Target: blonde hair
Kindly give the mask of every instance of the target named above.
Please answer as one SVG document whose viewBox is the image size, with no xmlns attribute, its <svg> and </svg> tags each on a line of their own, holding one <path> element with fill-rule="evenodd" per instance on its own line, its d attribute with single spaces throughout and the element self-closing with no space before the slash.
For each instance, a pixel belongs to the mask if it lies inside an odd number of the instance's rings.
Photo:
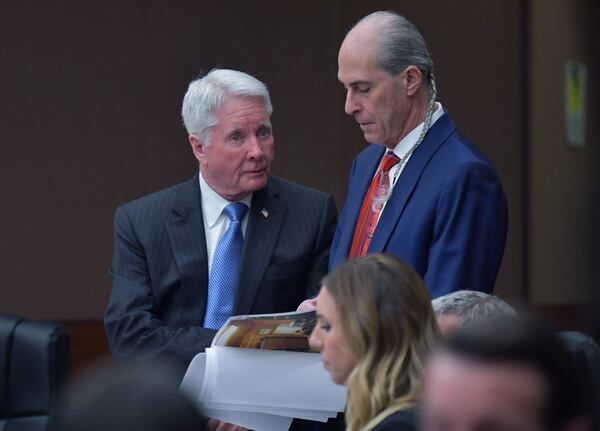
<svg viewBox="0 0 600 431">
<path fill-rule="evenodd" d="M 343 263 L 323 279 L 323 286 L 333 298 L 344 326 L 344 332 L 357 363 L 346 382 L 348 393 L 346 409 L 346 424 L 349 431 L 368 431 L 392 413 L 414 407 L 421 393 L 425 357 L 438 337 L 439 332 L 431 305 L 429 293 L 419 275 L 408 265 L 394 256 L 382 254 L 371 254 L 366 257 Z"/>
</svg>

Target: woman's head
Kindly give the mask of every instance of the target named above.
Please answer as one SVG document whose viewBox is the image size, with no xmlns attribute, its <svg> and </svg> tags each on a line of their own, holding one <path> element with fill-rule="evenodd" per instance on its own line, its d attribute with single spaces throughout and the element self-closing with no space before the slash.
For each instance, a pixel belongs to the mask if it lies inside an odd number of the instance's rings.
<svg viewBox="0 0 600 431">
<path fill-rule="evenodd" d="M 324 278 L 317 306 L 318 323 L 311 337 L 311 345 L 321 351 L 321 356 L 334 381 L 345 384 L 349 390 L 347 410 L 352 420 L 352 414 L 358 412 L 364 421 L 371 419 L 396 402 L 405 405 L 413 404 L 420 393 L 424 357 L 437 337 L 438 332 L 427 289 L 418 274 L 408 265 L 392 255 L 372 254 L 364 258 L 345 262 Z M 366 403 L 370 413 L 360 414 Z"/>
</svg>

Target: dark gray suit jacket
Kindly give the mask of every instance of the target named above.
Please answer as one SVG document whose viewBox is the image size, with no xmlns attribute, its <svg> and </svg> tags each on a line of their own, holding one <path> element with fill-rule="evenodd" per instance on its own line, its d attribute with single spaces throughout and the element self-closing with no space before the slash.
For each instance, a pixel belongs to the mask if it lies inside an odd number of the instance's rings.
<svg viewBox="0 0 600 431">
<path fill-rule="evenodd" d="M 111 350 L 117 359 L 136 357 L 160 357 L 177 358 L 185 364 L 211 343 L 215 331 L 202 327 L 207 298 L 208 266 L 199 184 L 197 174 L 191 180 L 136 200 L 118 208 L 115 215 L 113 262 L 111 272 L 113 286 L 104 322 Z M 336 207 L 330 195 L 272 176 L 265 188 L 254 193 L 245 238 L 237 297 L 233 311 L 234 315 L 294 311 L 301 301 L 316 294 L 322 277 L 326 274 L 330 247 L 336 224 Z"/>
<path fill-rule="evenodd" d="M 372 431 L 417 431 L 418 428 L 416 424 L 416 412 L 412 408 L 411 410 L 404 410 L 395 412 L 384 419 L 377 425 L 373 429 Z"/>
</svg>

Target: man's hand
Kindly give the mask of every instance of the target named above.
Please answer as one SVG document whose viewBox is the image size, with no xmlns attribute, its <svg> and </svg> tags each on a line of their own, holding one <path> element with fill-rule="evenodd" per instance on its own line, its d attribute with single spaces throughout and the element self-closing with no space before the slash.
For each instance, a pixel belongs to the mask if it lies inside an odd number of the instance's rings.
<svg viewBox="0 0 600 431">
<path fill-rule="evenodd" d="M 315 297 L 310 299 L 308 299 L 304 301 L 298 306 L 297 311 L 311 311 L 316 309 L 317 302 L 318 298 L 318 296 Z"/>
<path fill-rule="evenodd" d="M 213 418 L 209 418 L 207 422 L 207 430 L 210 431 L 250 431 L 245 428 L 235 425 L 218 420 Z"/>
</svg>

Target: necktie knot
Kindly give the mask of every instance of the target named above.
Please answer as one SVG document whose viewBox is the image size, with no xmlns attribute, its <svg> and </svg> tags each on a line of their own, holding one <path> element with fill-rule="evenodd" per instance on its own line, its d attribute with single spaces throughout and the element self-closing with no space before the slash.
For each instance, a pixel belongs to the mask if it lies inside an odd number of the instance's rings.
<svg viewBox="0 0 600 431">
<path fill-rule="evenodd" d="M 247 205 L 241 202 L 235 202 L 226 206 L 223 211 L 224 211 L 226 215 L 230 218 L 231 222 L 238 222 L 242 220 L 246 213 L 248 209 Z"/>
<path fill-rule="evenodd" d="M 390 151 L 388 151 L 385 155 L 381 166 L 381 170 L 385 172 L 387 172 L 394 166 L 398 163 L 400 162 L 400 158 L 394 153 Z"/>
</svg>

